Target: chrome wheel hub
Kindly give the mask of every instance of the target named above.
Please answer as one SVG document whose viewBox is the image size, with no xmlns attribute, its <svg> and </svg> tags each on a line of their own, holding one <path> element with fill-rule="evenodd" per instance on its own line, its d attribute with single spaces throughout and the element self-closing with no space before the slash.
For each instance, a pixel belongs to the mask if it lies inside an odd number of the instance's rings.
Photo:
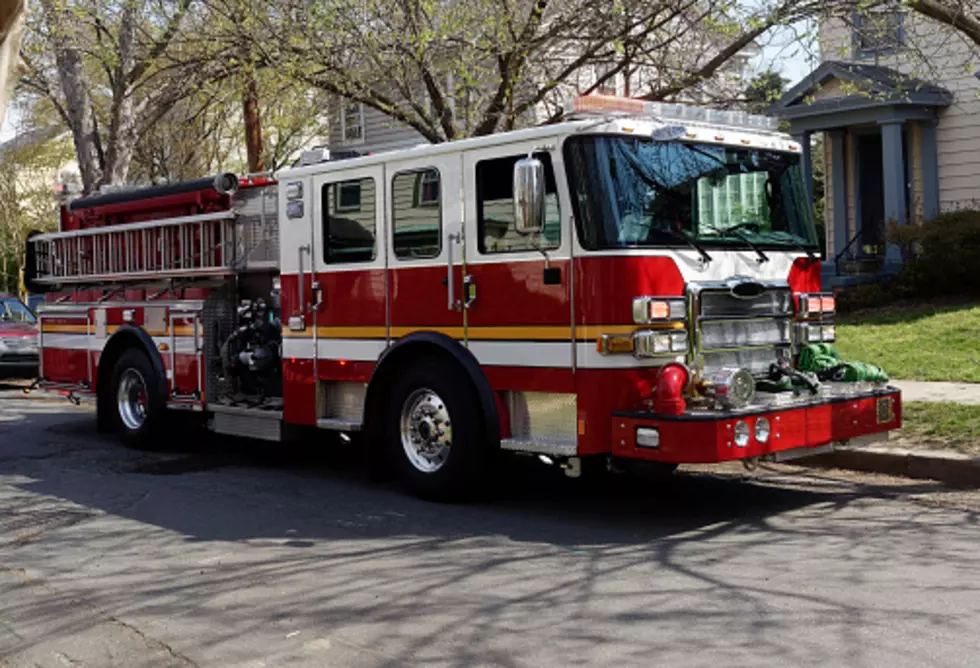
<svg viewBox="0 0 980 668">
<path fill-rule="evenodd" d="M 145 381 L 140 373 L 136 369 L 130 368 L 124 371 L 120 379 L 117 395 L 117 406 L 119 415 L 124 425 L 131 430 L 138 430 L 145 423 L 147 412 L 147 394 Z"/>
<path fill-rule="evenodd" d="M 441 468 L 447 460 L 452 442 L 452 432 L 449 414 L 444 402 L 434 391 L 424 388 L 419 388 L 411 393 L 403 405 L 400 421 L 400 431 L 403 448 L 411 464 L 418 470 L 425 473 L 433 473 Z"/>
</svg>

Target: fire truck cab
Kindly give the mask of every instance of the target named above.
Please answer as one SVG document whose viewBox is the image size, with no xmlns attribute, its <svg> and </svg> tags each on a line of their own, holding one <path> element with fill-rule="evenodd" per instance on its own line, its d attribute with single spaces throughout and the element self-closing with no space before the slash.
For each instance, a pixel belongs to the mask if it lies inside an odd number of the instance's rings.
<svg viewBox="0 0 980 668">
<path fill-rule="evenodd" d="M 900 427 L 900 393 L 882 381 L 806 373 L 796 363 L 805 348 L 834 341 L 835 299 L 821 291 L 818 245 L 799 144 L 776 131 L 770 118 L 591 95 L 574 100 L 568 122 L 455 142 L 300 166 L 271 176 L 211 179 L 77 199 L 63 209 L 60 232 L 32 236 L 29 261 L 31 285 L 50 291 L 40 311 L 40 388 L 96 398 L 100 424 L 140 447 L 165 446 L 168 410 L 203 411 L 213 432 L 279 441 L 303 427 L 364 436 L 356 442 L 393 466 L 415 492 L 429 497 L 457 498 L 491 481 L 499 450 L 535 455 L 578 475 L 585 461 L 626 465 L 643 461 L 667 471 L 680 464 L 804 456 L 850 439 Z"/>
</svg>

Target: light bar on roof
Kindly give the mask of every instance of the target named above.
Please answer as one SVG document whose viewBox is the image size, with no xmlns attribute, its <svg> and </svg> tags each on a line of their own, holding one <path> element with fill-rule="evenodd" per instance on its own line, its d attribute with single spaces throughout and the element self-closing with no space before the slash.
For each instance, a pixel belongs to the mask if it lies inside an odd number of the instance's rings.
<svg viewBox="0 0 980 668">
<path fill-rule="evenodd" d="M 643 100 L 603 95 L 580 95 L 572 98 L 565 109 L 570 114 L 595 115 L 615 115 L 644 116 L 671 122 L 690 122 L 772 132 L 778 129 L 779 122 L 776 118 L 752 114 L 742 111 L 733 111 L 713 109 L 678 103 L 647 102 Z"/>
<path fill-rule="evenodd" d="M 572 98 L 568 106 L 568 111 L 572 113 L 616 113 L 640 116 L 649 114 L 647 103 L 642 100 L 603 95 L 579 95 Z"/>
</svg>

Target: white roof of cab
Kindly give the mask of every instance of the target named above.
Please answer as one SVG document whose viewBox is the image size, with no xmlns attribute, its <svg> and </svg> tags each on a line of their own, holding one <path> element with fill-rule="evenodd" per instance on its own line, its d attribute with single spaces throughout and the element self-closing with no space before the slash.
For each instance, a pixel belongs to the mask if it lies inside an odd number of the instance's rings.
<svg viewBox="0 0 980 668">
<path fill-rule="evenodd" d="M 412 158 L 450 153 L 531 141 L 563 138 L 578 134 L 620 134 L 624 136 L 649 136 L 655 128 L 669 124 L 647 117 L 612 117 L 606 116 L 512 131 L 436 144 L 421 144 L 412 148 L 381 152 L 361 157 L 333 160 L 283 170 L 276 174 L 278 181 L 334 171 L 346 170 Z M 754 148 L 799 153 L 801 148 L 789 135 L 748 128 L 731 127 L 699 122 L 689 122 L 684 124 L 688 131 L 685 136 L 690 142 L 705 143 L 743 148 Z"/>
</svg>

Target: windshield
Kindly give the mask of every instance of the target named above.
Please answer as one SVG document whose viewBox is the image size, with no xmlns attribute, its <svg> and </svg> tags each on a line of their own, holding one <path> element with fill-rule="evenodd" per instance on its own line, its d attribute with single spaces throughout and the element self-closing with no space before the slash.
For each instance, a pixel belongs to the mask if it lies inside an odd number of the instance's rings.
<svg viewBox="0 0 980 668">
<path fill-rule="evenodd" d="M 9 298 L 0 298 L 0 322 L 18 322 L 35 323 L 35 316 L 23 303 L 18 300 Z"/>
<path fill-rule="evenodd" d="M 675 246 L 686 238 L 700 244 L 722 246 L 815 247 L 816 237 L 798 155 L 776 151 L 679 142 L 656 142 L 649 139 L 617 136 L 587 136 L 570 138 L 564 148 L 580 243 L 590 250 L 654 246 Z"/>
</svg>

